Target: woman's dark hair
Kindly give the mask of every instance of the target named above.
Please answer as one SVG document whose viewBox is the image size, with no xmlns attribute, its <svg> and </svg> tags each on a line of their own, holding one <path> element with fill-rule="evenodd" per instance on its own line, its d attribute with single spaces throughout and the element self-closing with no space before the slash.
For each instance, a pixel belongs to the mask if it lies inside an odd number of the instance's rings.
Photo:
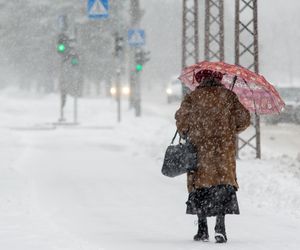
<svg viewBox="0 0 300 250">
<path fill-rule="evenodd" d="M 200 87 L 203 86 L 207 87 L 220 86 L 222 85 L 220 81 L 214 77 L 212 76 L 207 76 L 209 77 L 204 77 L 206 78 L 202 79 L 201 85 L 200 83 Z"/>
</svg>

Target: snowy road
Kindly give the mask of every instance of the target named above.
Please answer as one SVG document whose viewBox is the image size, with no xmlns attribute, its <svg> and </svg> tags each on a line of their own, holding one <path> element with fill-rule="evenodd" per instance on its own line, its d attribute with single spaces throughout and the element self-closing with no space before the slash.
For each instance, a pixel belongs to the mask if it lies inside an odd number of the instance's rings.
<svg viewBox="0 0 300 250">
<path fill-rule="evenodd" d="M 86 99 L 81 102 L 81 119 L 85 122 L 77 127 L 54 127 L 48 124 L 56 119 L 56 96 L 49 96 L 38 99 L 22 97 L 16 101 L 1 95 L 0 100 L 7 104 L 0 109 L 1 126 L 0 131 L 1 138 L 0 151 L 2 162 L 0 170 L 0 249 L 11 250 L 68 250 L 171 249 L 220 249 L 213 241 L 213 219 L 209 220 L 211 241 L 207 243 L 192 242 L 192 237 L 196 231 L 195 217 L 185 215 L 185 201 L 187 197 L 184 177 L 173 179 L 168 179 L 160 174 L 161 161 L 165 148 L 173 134 L 174 126 L 172 118 L 176 105 L 166 106 L 158 99 L 153 106 L 146 103 L 144 117 L 138 120 L 124 107 L 124 121 L 120 124 L 116 124 L 115 103 L 109 100 Z M 239 182 L 242 189 L 238 192 L 241 212 L 241 216 L 227 216 L 227 232 L 230 240 L 222 249 L 298 249 L 300 244 L 300 163 L 296 159 L 300 147 L 299 136 L 300 128 L 291 124 L 277 127 L 263 127 L 266 157 L 261 161 L 248 159 L 238 163 Z"/>
</svg>

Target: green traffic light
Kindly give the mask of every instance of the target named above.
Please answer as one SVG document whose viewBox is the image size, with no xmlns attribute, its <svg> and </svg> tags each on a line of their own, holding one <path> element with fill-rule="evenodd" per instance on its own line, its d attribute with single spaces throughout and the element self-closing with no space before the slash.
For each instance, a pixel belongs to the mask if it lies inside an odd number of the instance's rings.
<svg viewBox="0 0 300 250">
<path fill-rule="evenodd" d="M 143 68 L 143 67 L 141 64 L 137 64 L 136 67 L 136 69 L 138 72 L 142 70 Z"/>
<path fill-rule="evenodd" d="M 71 59 L 71 64 L 74 65 L 78 65 L 79 62 L 77 58 L 75 57 Z"/>
<path fill-rule="evenodd" d="M 62 53 L 65 52 L 66 46 L 65 48 L 65 44 L 61 43 L 63 44 L 59 44 L 57 48 L 58 52 Z"/>
</svg>

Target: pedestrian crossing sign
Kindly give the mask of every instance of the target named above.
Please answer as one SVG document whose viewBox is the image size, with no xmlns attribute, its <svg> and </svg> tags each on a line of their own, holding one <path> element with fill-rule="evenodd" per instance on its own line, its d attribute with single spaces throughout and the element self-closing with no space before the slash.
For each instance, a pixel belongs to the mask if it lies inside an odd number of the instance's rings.
<svg viewBox="0 0 300 250">
<path fill-rule="evenodd" d="M 94 19 L 103 19 L 108 18 L 109 14 L 109 0 L 88 0 L 87 5 L 88 14 L 89 18 Z"/>
<path fill-rule="evenodd" d="M 128 41 L 129 45 L 135 47 L 139 47 L 145 44 L 145 31 L 142 29 L 130 29 L 128 32 Z"/>
</svg>

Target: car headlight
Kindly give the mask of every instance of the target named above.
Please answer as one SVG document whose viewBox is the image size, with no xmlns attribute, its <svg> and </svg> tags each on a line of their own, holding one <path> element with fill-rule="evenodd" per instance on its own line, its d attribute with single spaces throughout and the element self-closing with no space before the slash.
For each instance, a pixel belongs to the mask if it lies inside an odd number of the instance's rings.
<svg viewBox="0 0 300 250">
<path fill-rule="evenodd" d="M 116 91 L 116 87 L 111 87 L 110 91 L 111 95 L 114 95 L 112 96 L 116 95 L 117 89 Z"/>
<path fill-rule="evenodd" d="M 166 91 L 167 94 L 170 95 L 171 95 L 173 91 L 172 90 L 171 88 L 167 88 Z"/>
<path fill-rule="evenodd" d="M 130 88 L 126 86 L 122 88 L 122 93 L 125 95 L 129 95 L 130 93 Z"/>
</svg>

